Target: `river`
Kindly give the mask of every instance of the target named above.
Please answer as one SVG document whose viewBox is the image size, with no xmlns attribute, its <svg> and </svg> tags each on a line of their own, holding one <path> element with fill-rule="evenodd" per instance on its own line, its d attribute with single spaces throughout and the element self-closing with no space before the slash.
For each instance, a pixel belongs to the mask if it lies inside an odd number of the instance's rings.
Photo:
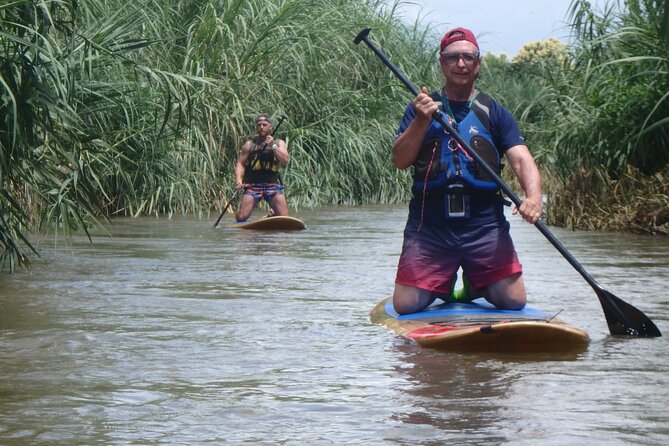
<svg viewBox="0 0 669 446">
<path fill-rule="evenodd" d="M 512 216 L 512 233 L 524 268 L 529 304 L 588 331 L 592 340 L 588 350 L 568 357 L 556 355 L 453 354 L 418 348 L 368 320 L 373 305 L 391 293 L 406 212 L 405 206 L 367 206 L 346 208 L 302 209 L 295 214 L 307 223 L 306 231 L 274 233 L 231 229 L 229 214 L 217 229 L 211 228 L 217 215 L 201 219 L 194 217 L 116 219 L 106 232 L 94 231 L 92 243 L 79 233 L 68 243 L 50 236 L 36 241 L 41 255 L 30 272 L 0 273 L 0 445 L 54 444 L 169 445 L 230 444 L 334 445 L 347 444 L 382 445 L 502 444 L 525 445 L 665 445 L 669 443 L 669 337 L 667 290 L 669 271 L 669 238 L 550 229 L 606 289 L 649 315 L 666 337 L 650 339 L 610 337 L 596 293 L 534 227 Z"/>
</svg>

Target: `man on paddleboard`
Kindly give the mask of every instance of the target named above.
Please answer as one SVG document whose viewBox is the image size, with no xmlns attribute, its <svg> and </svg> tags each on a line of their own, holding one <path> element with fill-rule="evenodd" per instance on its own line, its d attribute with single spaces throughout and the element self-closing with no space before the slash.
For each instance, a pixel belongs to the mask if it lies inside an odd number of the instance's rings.
<svg viewBox="0 0 669 446">
<path fill-rule="evenodd" d="M 513 213 L 518 213 L 528 222 L 535 223 L 541 215 L 542 203 L 539 171 L 514 118 L 508 111 L 492 98 L 475 88 L 481 65 L 481 56 L 477 40 L 470 30 L 456 27 L 445 34 L 440 43 L 439 63 L 445 79 L 444 88 L 431 93 L 425 87 L 406 109 L 393 145 L 392 160 L 396 168 L 403 169 L 413 166 L 413 194 L 396 276 L 393 305 L 399 315 L 421 311 L 437 298 L 451 302 L 458 269 L 462 268 L 465 279 L 465 296 L 483 296 L 498 308 L 515 310 L 525 307 L 526 295 L 521 266 L 509 232 L 509 225 L 503 210 L 505 201 L 496 182 L 432 116 L 440 109 L 462 137 L 496 173 L 500 172 L 502 155 L 506 157 L 525 194 L 524 200 Z"/>
<path fill-rule="evenodd" d="M 243 189 L 242 198 L 236 216 L 236 222 L 243 222 L 248 219 L 260 200 L 264 199 L 270 206 L 270 214 L 278 216 L 288 216 L 288 210 L 287 203 L 284 192 L 284 187 L 281 183 L 279 175 L 279 167 L 287 165 L 289 158 L 286 143 L 280 139 L 275 139 L 271 133 L 273 126 L 272 122 L 268 114 L 262 113 L 255 118 L 256 136 L 246 141 L 241 150 L 235 165 L 235 185 L 237 189 Z"/>
</svg>

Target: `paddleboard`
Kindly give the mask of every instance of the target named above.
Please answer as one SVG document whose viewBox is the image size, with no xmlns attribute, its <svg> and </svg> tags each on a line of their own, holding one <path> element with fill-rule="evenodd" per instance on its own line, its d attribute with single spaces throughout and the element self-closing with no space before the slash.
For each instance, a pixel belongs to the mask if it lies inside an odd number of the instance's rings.
<svg viewBox="0 0 669 446">
<path fill-rule="evenodd" d="M 524 352 L 568 352 L 588 349 L 589 337 L 584 330 L 567 324 L 551 315 L 530 307 L 518 311 L 497 309 L 482 298 L 476 299 L 470 303 L 434 303 L 424 311 L 400 316 L 394 309 L 390 297 L 377 304 L 370 314 L 371 321 L 389 328 L 398 335 L 420 346 L 452 351 L 479 351 L 519 353 Z"/>
<path fill-rule="evenodd" d="M 304 222 L 296 218 L 288 216 L 272 216 L 270 217 L 264 217 L 256 220 L 233 224 L 234 227 L 242 229 L 263 230 L 303 230 L 307 228 Z"/>
</svg>

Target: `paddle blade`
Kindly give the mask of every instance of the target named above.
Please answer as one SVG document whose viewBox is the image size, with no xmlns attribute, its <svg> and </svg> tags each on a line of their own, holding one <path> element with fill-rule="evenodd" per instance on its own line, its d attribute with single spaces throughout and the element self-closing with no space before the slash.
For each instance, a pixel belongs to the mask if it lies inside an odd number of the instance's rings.
<svg viewBox="0 0 669 446">
<path fill-rule="evenodd" d="M 612 335 L 620 335 L 636 337 L 661 337 L 661 333 L 654 323 L 641 311 L 607 291 L 603 289 L 597 290 L 598 297 L 603 308 L 609 329 Z"/>
</svg>

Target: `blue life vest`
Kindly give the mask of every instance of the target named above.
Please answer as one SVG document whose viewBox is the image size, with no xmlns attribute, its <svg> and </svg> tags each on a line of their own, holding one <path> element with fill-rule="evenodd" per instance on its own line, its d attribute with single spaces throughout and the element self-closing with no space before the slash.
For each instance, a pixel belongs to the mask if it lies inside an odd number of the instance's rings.
<svg viewBox="0 0 669 446">
<path fill-rule="evenodd" d="M 445 132 L 443 127 L 437 121 L 433 120 L 425 135 L 423 144 L 414 165 L 414 180 L 413 189 L 414 193 L 419 193 L 425 190 L 434 191 L 447 188 L 450 184 L 459 183 L 466 187 L 481 191 L 495 193 L 499 191 L 499 186 L 494 180 L 453 138 Z M 464 141 L 499 175 L 501 170 L 500 153 L 494 145 L 490 131 L 490 110 L 492 98 L 483 93 L 479 93 L 473 101 L 465 118 L 454 126 Z M 435 100 L 440 100 L 439 91 L 430 95 Z"/>
</svg>

